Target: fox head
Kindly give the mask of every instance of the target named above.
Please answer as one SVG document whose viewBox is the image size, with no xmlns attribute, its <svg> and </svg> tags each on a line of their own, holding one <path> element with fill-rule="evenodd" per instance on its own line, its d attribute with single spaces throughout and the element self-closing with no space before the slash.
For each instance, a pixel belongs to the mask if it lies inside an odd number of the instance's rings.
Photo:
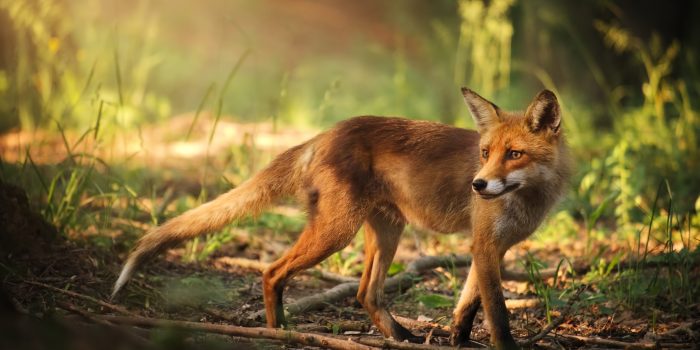
<svg viewBox="0 0 700 350">
<path fill-rule="evenodd" d="M 467 88 L 462 88 L 462 93 L 476 124 L 480 137 L 480 167 L 472 183 L 473 191 L 484 199 L 492 199 L 511 192 L 534 186 L 545 189 L 548 182 L 553 181 L 557 175 L 557 163 L 559 159 L 562 140 L 560 126 L 561 119 L 559 106 L 556 96 L 550 90 L 542 90 L 533 100 L 524 113 L 507 112 L 500 109 L 494 104 Z"/>
</svg>

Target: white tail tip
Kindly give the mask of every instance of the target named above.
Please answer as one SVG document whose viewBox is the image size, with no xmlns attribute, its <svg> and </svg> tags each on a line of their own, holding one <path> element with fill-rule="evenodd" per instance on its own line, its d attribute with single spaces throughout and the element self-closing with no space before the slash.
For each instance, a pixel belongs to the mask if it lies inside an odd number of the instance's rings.
<svg viewBox="0 0 700 350">
<path fill-rule="evenodd" d="M 111 295 L 112 300 L 119 291 L 126 283 L 130 279 L 133 272 L 134 264 L 133 259 L 129 259 L 125 264 L 114 286 L 113 291 Z"/>
</svg>

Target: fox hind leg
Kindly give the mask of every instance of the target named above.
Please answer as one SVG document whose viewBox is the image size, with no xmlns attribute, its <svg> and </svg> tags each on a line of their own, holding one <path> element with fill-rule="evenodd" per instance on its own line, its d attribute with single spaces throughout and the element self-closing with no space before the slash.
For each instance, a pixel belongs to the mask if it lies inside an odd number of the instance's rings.
<svg viewBox="0 0 700 350">
<path fill-rule="evenodd" d="M 403 223 L 395 223 L 375 210 L 366 221 L 364 226 L 365 238 L 365 248 L 364 269 L 358 290 L 357 299 L 369 313 L 371 319 L 384 335 L 402 341 L 407 339 L 411 341 L 422 341 L 420 337 L 415 336 L 396 321 L 387 310 L 384 300 L 384 283 L 386 275 L 395 254 L 404 225 Z"/>
<path fill-rule="evenodd" d="M 321 194 L 315 209 L 315 214 L 310 219 L 294 246 L 283 256 L 268 267 L 263 274 L 263 294 L 265 305 L 267 326 L 273 328 L 278 327 L 286 323 L 283 306 L 283 290 L 287 280 L 299 272 L 314 266 L 332 254 L 342 249 L 351 242 L 366 216 L 366 212 L 361 208 L 343 207 L 342 203 L 332 202 L 332 198 L 326 198 Z"/>
</svg>

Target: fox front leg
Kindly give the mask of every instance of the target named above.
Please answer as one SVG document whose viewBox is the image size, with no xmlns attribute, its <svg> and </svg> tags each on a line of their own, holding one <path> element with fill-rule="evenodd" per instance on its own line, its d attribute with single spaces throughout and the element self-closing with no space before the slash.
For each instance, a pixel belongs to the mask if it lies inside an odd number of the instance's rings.
<svg viewBox="0 0 700 350">
<path fill-rule="evenodd" d="M 478 310 L 481 305 L 481 301 L 478 286 L 477 272 L 474 264 L 472 264 L 458 302 L 453 314 L 452 333 L 450 337 L 450 341 L 453 346 L 458 346 L 462 345 L 469 346 L 470 335 L 473 325 L 474 320 Z"/>
<path fill-rule="evenodd" d="M 501 287 L 500 266 L 501 254 L 495 249 L 489 249 L 488 246 L 478 245 L 475 240 L 475 245 L 481 249 L 474 249 L 473 254 L 473 267 L 477 274 L 477 283 L 486 318 L 490 325 L 490 338 L 491 342 L 496 349 L 520 349 L 512 336 L 510 331 L 508 313 Z"/>
</svg>

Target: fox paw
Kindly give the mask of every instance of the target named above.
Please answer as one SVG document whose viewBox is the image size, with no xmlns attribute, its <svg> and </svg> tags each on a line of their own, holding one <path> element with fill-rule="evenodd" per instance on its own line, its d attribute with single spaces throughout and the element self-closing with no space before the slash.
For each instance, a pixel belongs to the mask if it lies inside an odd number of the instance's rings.
<svg viewBox="0 0 700 350">
<path fill-rule="evenodd" d="M 425 342 L 425 337 L 421 336 L 417 336 L 412 333 L 408 330 L 399 324 L 395 323 L 392 328 L 392 336 L 395 340 L 399 341 L 403 341 L 407 340 L 411 343 L 416 343 L 421 344 Z"/>
<path fill-rule="evenodd" d="M 470 345 L 470 332 L 461 331 L 458 329 L 453 329 L 453 330 L 450 336 L 450 344 L 455 347 L 460 346 L 466 346 Z"/>
</svg>

